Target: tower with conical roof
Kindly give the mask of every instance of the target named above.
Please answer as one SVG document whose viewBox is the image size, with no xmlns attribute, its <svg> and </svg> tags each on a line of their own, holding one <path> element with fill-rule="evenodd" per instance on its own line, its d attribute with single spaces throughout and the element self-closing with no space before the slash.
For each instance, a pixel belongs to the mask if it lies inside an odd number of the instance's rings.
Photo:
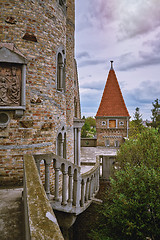
<svg viewBox="0 0 160 240">
<path fill-rule="evenodd" d="M 111 61 L 111 68 L 109 72 L 107 80 L 102 97 L 96 116 L 96 120 L 97 140 L 97 146 L 106 146 L 117 147 L 122 143 L 124 138 L 129 136 L 128 135 L 128 125 L 129 119 L 130 117 L 124 101 L 120 87 L 114 70 L 113 67 L 113 61 Z"/>
</svg>

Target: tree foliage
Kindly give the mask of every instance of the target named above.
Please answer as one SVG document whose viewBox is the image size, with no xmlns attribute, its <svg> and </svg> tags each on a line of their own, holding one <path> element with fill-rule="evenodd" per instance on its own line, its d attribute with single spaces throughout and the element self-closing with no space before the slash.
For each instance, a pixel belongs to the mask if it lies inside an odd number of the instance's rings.
<svg viewBox="0 0 160 240">
<path fill-rule="evenodd" d="M 136 138 L 138 134 L 142 132 L 144 129 L 145 128 L 142 123 L 143 123 L 142 119 L 142 115 L 140 114 L 140 110 L 138 107 L 135 109 L 134 118 L 129 124 L 129 138 Z"/>
<path fill-rule="evenodd" d="M 92 233 L 92 239 L 101 240 L 145 240 L 147 239 L 156 240 L 160 239 L 160 162 L 160 135 L 157 130 L 148 128 L 137 136 L 135 140 L 131 139 L 125 142 L 121 147 L 117 156 L 117 160 L 119 168 L 113 172 L 113 176 L 111 178 L 110 186 L 105 195 L 105 201 L 100 211 L 101 212 L 101 216 L 97 225 L 97 229 Z"/>
<path fill-rule="evenodd" d="M 145 128 L 145 129 L 142 133 L 137 135 L 137 139 L 130 139 L 123 144 L 120 149 L 120 150 L 117 155 L 117 160 L 121 168 L 125 168 L 126 163 L 130 163 L 132 165 L 139 165 L 143 163 L 147 166 L 156 168 L 160 166 L 160 136 L 157 130 L 153 129 Z"/>
<path fill-rule="evenodd" d="M 158 128 L 160 131 L 160 103 L 158 99 L 156 99 L 153 103 L 152 101 L 153 109 L 151 110 L 152 112 L 152 119 L 151 117 L 152 121 L 151 126 L 155 128 Z"/>
<path fill-rule="evenodd" d="M 96 121 L 95 118 L 91 117 L 86 117 L 88 118 L 83 117 L 84 120 L 85 118 L 85 122 L 82 128 L 81 135 L 82 138 L 88 138 L 86 137 L 91 138 L 93 138 L 95 136 L 96 132 L 96 127 L 95 129 L 96 125 Z"/>
<path fill-rule="evenodd" d="M 132 166 L 128 164 L 125 169 L 126 170 L 116 171 L 114 178 L 111 179 L 111 185 L 110 189 L 106 193 L 107 198 L 105 202 L 101 211 L 101 216 L 100 223 L 98 227 L 97 231 L 93 231 L 93 239 L 98 240 L 138 240 L 144 240 L 149 239 L 156 240 L 160 239 L 160 191 L 157 190 L 160 188 L 160 171 L 148 167 L 143 164 L 139 166 Z"/>
</svg>

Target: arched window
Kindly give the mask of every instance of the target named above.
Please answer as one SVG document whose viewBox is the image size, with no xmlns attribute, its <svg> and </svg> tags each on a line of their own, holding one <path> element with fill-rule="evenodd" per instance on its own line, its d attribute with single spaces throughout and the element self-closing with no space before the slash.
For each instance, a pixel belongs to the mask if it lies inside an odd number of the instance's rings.
<svg viewBox="0 0 160 240">
<path fill-rule="evenodd" d="M 66 0 L 59 0 L 59 3 L 62 7 L 66 5 Z"/>
<path fill-rule="evenodd" d="M 62 91 L 60 92 L 65 92 L 65 57 L 64 50 L 59 50 L 57 56 L 57 90 Z"/>
<path fill-rule="evenodd" d="M 62 157 L 66 159 L 66 131 L 64 125 L 60 130 L 57 137 L 57 155 Z"/>
</svg>

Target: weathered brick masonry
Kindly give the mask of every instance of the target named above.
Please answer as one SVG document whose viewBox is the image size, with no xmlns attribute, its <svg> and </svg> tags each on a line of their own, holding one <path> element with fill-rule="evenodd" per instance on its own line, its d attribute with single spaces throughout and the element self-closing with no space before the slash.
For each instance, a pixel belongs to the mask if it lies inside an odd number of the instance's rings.
<svg viewBox="0 0 160 240">
<path fill-rule="evenodd" d="M 75 26 L 74 5 L 74 0 L 66 0 L 67 8 L 62 4 L 66 1 L 52 0 L 0 0 L 0 50 L 4 49 L 13 53 L 19 52 L 27 61 L 26 70 L 26 84 L 25 109 L 20 116 L 15 114 L 15 110 L 7 109 L 7 103 L 0 104 L 0 113 L 6 113 L 9 119 L 6 126 L 0 127 L 0 180 L 2 184 L 15 183 L 22 181 L 23 175 L 23 163 L 22 156 L 26 153 L 39 153 L 53 151 L 55 154 L 57 151 L 57 140 L 58 134 L 62 129 L 66 131 L 66 158 L 73 162 L 74 150 L 73 120 L 75 116 L 75 99 L 77 103 L 76 108 L 77 114 L 76 118 L 80 118 L 80 109 L 77 72 L 75 67 L 74 50 L 74 30 Z M 62 66 L 65 70 L 65 89 L 59 90 L 57 86 L 58 70 L 57 60 L 59 51 L 64 55 L 64 62 Z M 0 63 L 2 70 L 10 65 Z M 4 121 L 0 118 L 0 123 Z"/>
</svg>

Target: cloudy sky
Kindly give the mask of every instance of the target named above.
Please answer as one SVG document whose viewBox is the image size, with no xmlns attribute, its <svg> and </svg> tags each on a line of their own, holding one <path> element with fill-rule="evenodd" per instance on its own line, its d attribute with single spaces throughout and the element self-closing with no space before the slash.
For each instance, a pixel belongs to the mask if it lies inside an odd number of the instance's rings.
<svg viewBox="0 0 160 240">
<path fill-rule="evenodd" d="M 152 103 L 156 98 L 160 98 L 160 0 L 76 0 L 76 56 L 78 67 L 81 100 L 82 116 L 95 116 L 98 109 L 110 67 L 110 60 L 114 60 L 114 68 L 118 81 L 120 85 L 125 102 L 131 117 L 132 117 L 136 107 L 140 108 L 143 119 L 150 119 L 151 115 Z"/>
</svg>

